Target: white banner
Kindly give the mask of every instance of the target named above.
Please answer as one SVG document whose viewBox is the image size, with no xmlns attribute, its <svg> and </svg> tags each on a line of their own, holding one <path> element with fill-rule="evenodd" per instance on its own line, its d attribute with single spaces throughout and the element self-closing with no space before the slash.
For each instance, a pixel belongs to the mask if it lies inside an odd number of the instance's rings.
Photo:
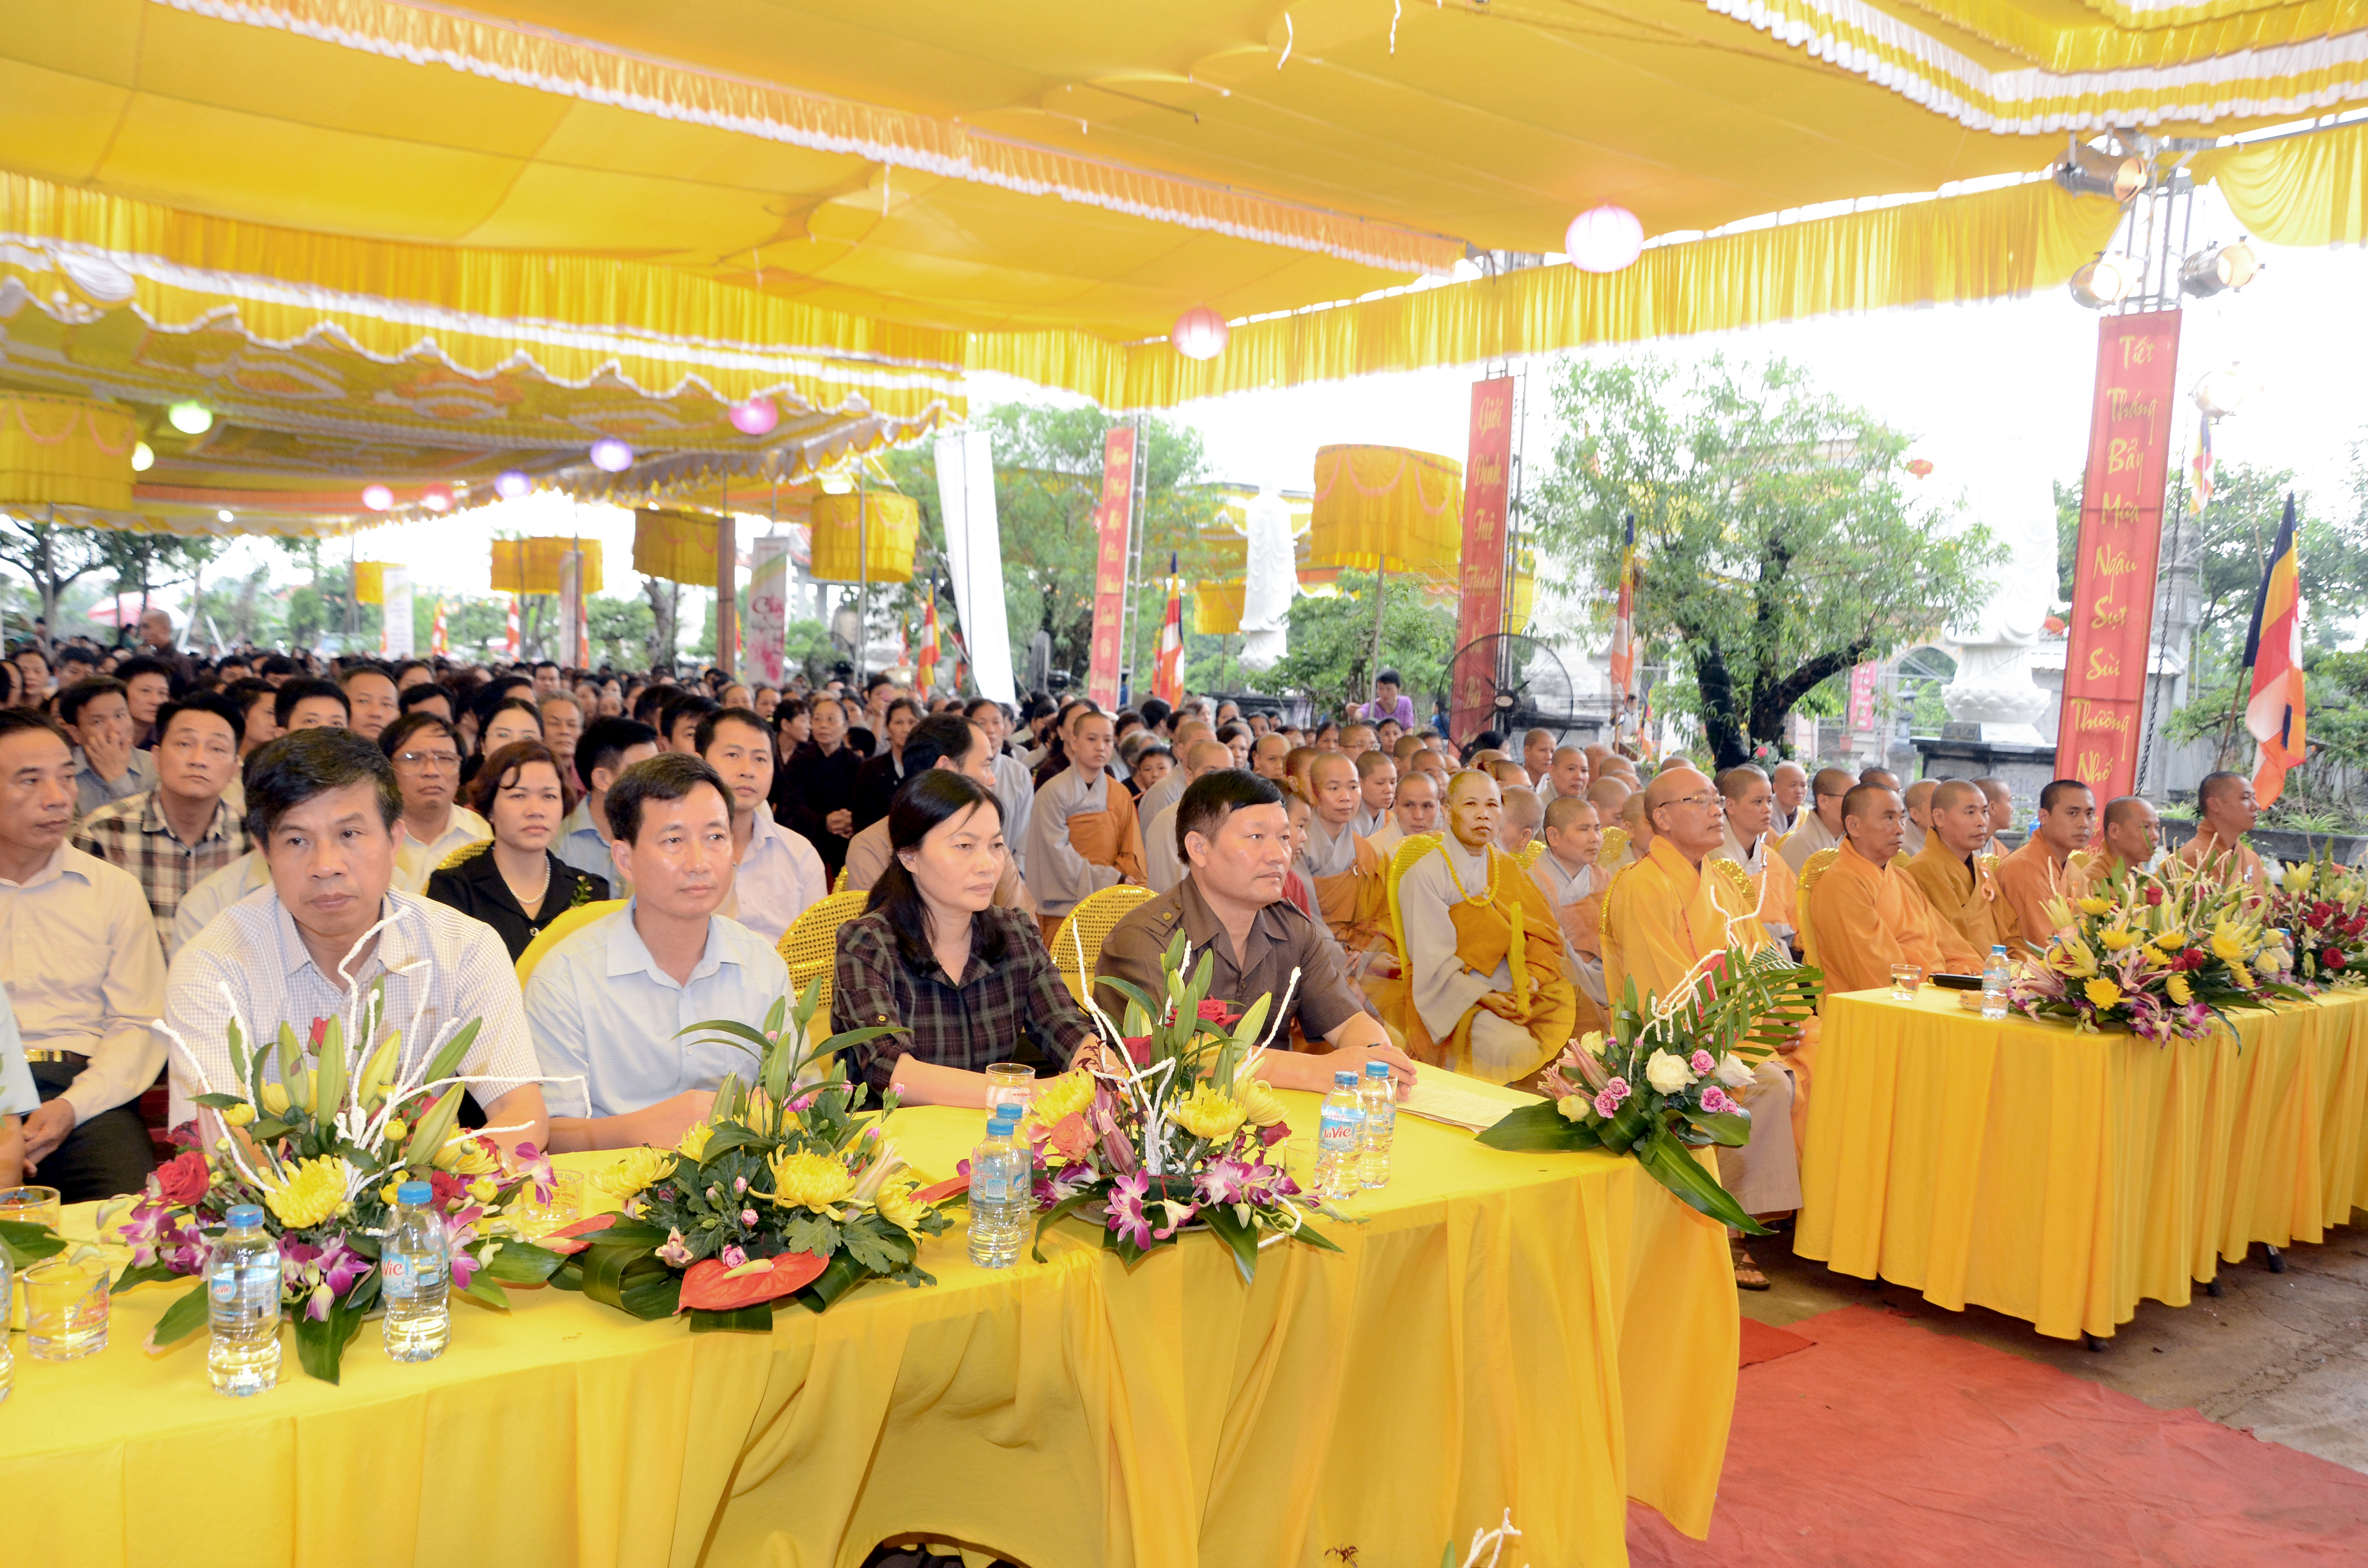
<svg viewBox="0 0 2368 1568">
<path fill-rule="evenodd" d="M 415 653 L 414 594 L 406 568 L 389 565 L 383 569 L 381 609 L 381 653 L 392 657 L 407 658 Z"/>
<path fill-rule="evenodd" d="M 996 502 L 992 439 L 985 431 L 973 430 L 939 436 L 935 452 L 949 574 L 956 600 L 959 633 L 967 652 L 973 679 L 983 695 L 1008 704 L 1017 704 Z"/>
<path fill-rule="evenodd" d="M 559 629 L 555 645 L 547 649 L 542 656 L 563 665 L 580 666 L 585 662 L 584 646 L 586 642 L 581 585 L 585 555 L 580 550 L 563 552 L 560 559 Z"/>
<path fill-rule="evenodd" d="M 743 675 L 754 682 L 780 687 L 785 678 L 784 643 L 791 540 L 784 534 L 769 533 L 751 540 L 747 623 L 745 631 Z"/>
</svg>

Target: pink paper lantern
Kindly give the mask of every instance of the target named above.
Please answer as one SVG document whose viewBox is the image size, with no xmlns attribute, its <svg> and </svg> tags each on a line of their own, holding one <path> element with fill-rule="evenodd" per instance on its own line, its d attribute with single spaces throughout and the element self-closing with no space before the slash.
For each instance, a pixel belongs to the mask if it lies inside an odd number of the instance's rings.
<svg viewBox="0 0 2368 1568">
<path fill-rule="evenodd" d="M 508 470 L 496 476 L 493 485 L 498 496 L 507 500 L 521 500 L 533 492 L 533 483 L 530 478 L 520 471 Z"/>
<path fill-rule="evenodd" d="M 1229 336 L 1229 327 L 1225 320 L 1214 310 L 1204 305 L 1190 308 L 1177 317 L 1171 331 L 1171 344 L 1179 354 L 1195 360 L 1205 360 L 1216 358 L 1225 348 Z"/>
<path fill-rule="evenodd" d="M 1631 266 L 1641 253 L 1644 238 L 1641 222 L 1634 213 L 1618 205 L 1603 204 L 1577 214 L 1565 233 L 1565 252 L 1574 267 L 1594 273 L 1614 273 Z"/>
<path fill-rule="evenodd" d="M 731 424 L 740 433 L 753 437 L 761 437 L 772 431 L 779 423 L 780 412 L 777 403 L 768 397 L 756 396 L 730 405 L 728 415 Z"/>
<path fill-rule="evenodd" d="M 429 510 L 440 513 L 450 509 L 454 503 L 453 494 L 449 486 L 439 483 L 428 485 L 422 494 L 421 504 Z"/>
<path fill-rule="evenodd" d="M 375 512 L 382 512 L 391 508 L 393 504 L 393 493 L 389 487 L 381 483 L 374 483 L 365 487 L 361 493 L 360 500 L 366 508 Z"/>
<path fill-rule="evenodd" d="M 632 449 L 621 440 L 612 437 L 604 437 L 592 445 L 589 451 L 589 460 L 595 467 L 606 472 L 621 472 L 633 463 Z"/>
</svg>

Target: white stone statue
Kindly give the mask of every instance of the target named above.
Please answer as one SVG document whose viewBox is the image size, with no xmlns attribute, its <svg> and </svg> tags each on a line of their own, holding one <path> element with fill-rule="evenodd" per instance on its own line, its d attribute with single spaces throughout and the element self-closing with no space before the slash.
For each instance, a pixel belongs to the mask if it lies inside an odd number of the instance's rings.
<svg viewBox="0 0 2368 1568">
<path fill-rule="evenodd" d="M 1941 692 L 1944 707 L 1952 722 L 1980 724 L 1983 741 L 2037 745 L 2044 743 L 2035 724 L 2056 697 L 2032 679 L 2032 655 L 2043 633 L 2058 580 L 2055 510 L 2051 488 L 2044 477 L 1989 472 L 1968 486 L 1963 517 L 1987 525 L 2007 551 L 1994 571 L 1992 591 L 1974 621 L 1951 631 L 1961 654 L 1956 678 Z"/>
<path fill-rule="evenodd" d="M 1260 671 L 1270 666 L 1287 653 L 1287 616 L 1298 587 L 1290 508 L 1276 491 L 1268 487 L 1246 506 L 1247 553 L 1245 597 L 1241 627 L 1244 642 L 1240 661 L 1245 668 Z"/>
</svg>

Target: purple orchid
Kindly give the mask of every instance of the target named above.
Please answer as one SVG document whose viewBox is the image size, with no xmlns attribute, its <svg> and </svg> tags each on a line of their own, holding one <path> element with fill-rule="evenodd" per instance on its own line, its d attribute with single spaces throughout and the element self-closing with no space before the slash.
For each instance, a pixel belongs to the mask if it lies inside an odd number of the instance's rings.
<svg viewBox="0 0 2368 1568">
<path fill-rule="evenodd" d="M 485 1213 L 482 1207 L 471 1206 L 446 1219 L 446 1233 L 451 1287 L 457 1290 L 466 1290 L 481 1264 L 478 1258 L 470 1249 L 478 1241 L 477 1227 Z"/>
<path fill-rule="evenodd" d="M 687 1268 L 695 1260 L 687 1242 L 679 1229 L 670 1229 L 667 1241 L 655 1251 L 658 1259 L 675 1268 Z"/>
<path fill-rule="evenodd" d="M 1203 1202 L 1214 1205 L 1228 1205 L 1247 1201 L 1253 1167 L 1242 1161 L 1231 1158 L 1220 1158 L 1211 1162 L 1200 1174 L 1196 1182 L 1197 1193 Z"/>
<path fill-rule="evenodd" d="M 1148 1189 L 1148 1179 L 1139 1172 L 1131 1171 L 1118 1176 L 1109 1196 L 1107 1227 L 1111 1232 L 1133 1242 L 1136 1247 L 1148 1250 L 1155 1243 L 1153 1229 L 1145 1214 L 1144 1199 Z"/>
<path fill-rule="evenodd" d="M 551 1163 L 531 1141 L 518 1143 L 512 1151 L 512 1166 L 516 1175 L 531 1182 L 535 1202 L 539 1205 L 549 1205 L 555 1187 L 555 1177 Z"/>
</svg>

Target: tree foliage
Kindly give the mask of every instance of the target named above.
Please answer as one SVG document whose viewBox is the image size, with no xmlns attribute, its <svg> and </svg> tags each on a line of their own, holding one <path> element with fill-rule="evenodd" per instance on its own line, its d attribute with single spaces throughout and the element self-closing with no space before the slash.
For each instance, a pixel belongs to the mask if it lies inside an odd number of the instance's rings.
<svg viewBox="0 0 2368 1568">
<path fill-rule="evenodd" d="M 39 601 L 39 618 L 55 629 L 60 601 L 66 590 L 80 579 L 108 565 L 104 532 L 23 517 L 0 514 L 0 562 L 15 569 L 31 584 Z"/>
<path fill-rule="evenodd" d="M 1375 578 L 1370 574 L 1343 573 L 1339 576 L 1339 597 L 1298 597 L 1289 610 L 1289 653 L 1257 678 L 1261 689 L 1305 693 L 1321 711 L 1338 712 L 1372 696 Z M 1453 652 L 1457 616 L 1453 604 L 1438 599 L 1405 578 L 1395 579 L 1384 591 L 1380 667 L 1397 669 L 1420 714 L 1427 707 L 1426 695 L 1447 690 L 1447 664 Z"/>
<path fill-rule="evenodd" d="M 1561 433 L 1533 505 L 1543 573 L 1573 587 L 1618 580 L 1626 515 L 1634 514 L 1639 561 L 1637 633 L 1691 676 L 1691 708 L 1721 767 L 1745 761 L 1755 743 L 1781 744 L 1787 714 L 1824 681 L 1923 637 L 1980 607 L 1997 550 L 1982 526 L 1948 527 L 1937 507 L 1912 503 L 1905 484 L 1906 436 L 1813 386 L 1803 372 L 1780 360 L 1759 368 L 1716 358 L 1689 373 L 1663 362 L 1575 366 L 1552 393 Z M 1600 594 L 1598 615 L 1608 625 L 1611 596 Z"/>
</svg>

